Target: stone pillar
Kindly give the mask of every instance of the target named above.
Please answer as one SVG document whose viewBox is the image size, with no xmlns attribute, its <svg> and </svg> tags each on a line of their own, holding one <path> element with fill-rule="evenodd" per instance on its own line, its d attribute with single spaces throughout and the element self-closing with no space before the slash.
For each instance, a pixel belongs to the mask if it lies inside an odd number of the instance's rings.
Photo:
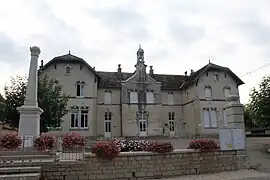
<svg viewBox="0 0 270 180">
<path fill-rule="evenodd" d="M 40 52 L 40 51 L 39 47 L 33 46 L 34 47 L 30 47 L 31 57 L 29 73 L 26 93 L 26 97 L 23 106 L 17 108 L 20 114 L 19 129 L 19 133 L 18 133 L 23 139 L 23 146 L 25 147 L 29 147 L 33 145 L 33 140 L 34 138 L 39 136 L 40 134 L 40 116 L 43 112 L 43 110 L 42 109 L 38 107 L 37 96 L 38 73 L 37 71 L 38 59 Z"/>
<path fill-rule="evenodd" d="M 227 98 L 227 102 L 225 107 L 226 109 L 225 111 L 227 116 L 228 128 L 238 128 L 243 129 L 245 128 L 244 119 L 244 108 L 243 104 L 241 104 L 239 100 L 239 96 L 237 95 L 231 95 Z"/>
</svg>

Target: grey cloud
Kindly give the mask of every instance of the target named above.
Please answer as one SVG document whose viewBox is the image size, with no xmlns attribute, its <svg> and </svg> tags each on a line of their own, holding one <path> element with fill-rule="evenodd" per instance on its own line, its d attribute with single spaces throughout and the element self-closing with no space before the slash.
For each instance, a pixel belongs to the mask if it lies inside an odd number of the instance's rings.
<svg viewBox="0 0 270 180">
<path fill-rule="evenodd" d="M 24 61 L 28 59 L 29 50 L 27 51 L 26 47 L 17 46 L 15 42 L 3 32 L 0 32 L 0 62 L 8 63 L 11 66 L 16 67 L 20 67 Z"/>
<path fill-rule="evenodd" d="M 266 25 L 265 23 L 261 22 L 261 20 L 257 18 L 250 20 L 239 22 L 234 25 L 240 32 L 241 33 L 249 40 L 251 44 L 258 45 L 270 45 L 270 26 Z"/>
<path fill-rule="evenodd" d="M 142 42 L 144 42 L 150 40 L 151 38 L 150 32 L 147 29 L 147 19 L 140 13 L 133 10 L 128 9 L 128 10 L 124 7 L 118 6 L 120 7 L 115 7 L 97 10 L 92 10 L 90 11 L 90 15 L 98 19 L 102 22 L 105 27 L 109 28 L 114 31 L 116 36 L 120 38 L 130 38 L 135 41 Z"/>
<path fill-rule="evenodd" d="M 226 56 L 229 55 L 235 54 L 236 53 L 238 48 L 238 44 L 237 43 L 227 42 L 222 42 L 219 49 L 219 53 Z"/>
<path fill-rule="evenodd" d="M 199 26 L 186 26 L 179 24 L 173 24 L 173 23 L 168 27 L 170 28 L 169 32 L 169 36 L 170 34 L 172 40 L 177 42 L 178 43 L 182 45 L 187 45 L 187 46 L 199 41 L 200 40 L 204 37 L 204 28 Z"/>
</svg>

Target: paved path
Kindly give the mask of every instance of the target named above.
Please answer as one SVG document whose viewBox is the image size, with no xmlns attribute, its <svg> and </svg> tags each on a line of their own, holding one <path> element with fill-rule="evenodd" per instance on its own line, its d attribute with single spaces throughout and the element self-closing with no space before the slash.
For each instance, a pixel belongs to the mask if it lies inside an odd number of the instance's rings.
<svg viewBox="0 0 270 180">
<path fill-rule="evenodd" d="M 270 153 L 264 153 L 260 151 L 260 148 L 265 144 L 270 144 L 270 137 L 259 137 L 255 138 L 247 138 L 247 144 L 246 142 L 247 148 L 247 155 L 248 155 L 251 166 L 256 168 L 259 170 L 270 172 Z"/>
<path fill-rule="evenodd" d="M 165 180 L 254 180 L 269 180 L 270 178 L 270 174 L 268 173 L 259 172 L 252 170 L 242 170 L 240 171 L 226 172 L 222 172 L 213 174 L 209 174 L 195 175 L 184 176 L 172 178 L 162 179 Z"/>
</svg>

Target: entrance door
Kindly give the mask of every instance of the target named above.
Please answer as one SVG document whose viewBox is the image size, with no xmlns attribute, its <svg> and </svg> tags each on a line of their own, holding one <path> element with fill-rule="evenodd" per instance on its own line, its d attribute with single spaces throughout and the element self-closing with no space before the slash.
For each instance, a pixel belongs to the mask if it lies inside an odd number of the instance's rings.
<svg viewBox="0 0 270 180">
<path fill-rule="evenodd" d="M 145 119 L 141 119 L 140 121 L 139 119 L 139 136 L 147 136 L 147 121 Z"/>
<path fill-rule="evenodd" d="M 175 136 L 175 124 L 174 120 L 169 120 L 169 130 L 170 136 Z"/>
<path fill-rule="evenodd" d="M 105 132 L 104 133 L 105 138 L 110 138 L 112 137 L 111 128 L 112 115 L 111 112 L 105 112 L 105 116 L 104 127 Z"/>
</svg>

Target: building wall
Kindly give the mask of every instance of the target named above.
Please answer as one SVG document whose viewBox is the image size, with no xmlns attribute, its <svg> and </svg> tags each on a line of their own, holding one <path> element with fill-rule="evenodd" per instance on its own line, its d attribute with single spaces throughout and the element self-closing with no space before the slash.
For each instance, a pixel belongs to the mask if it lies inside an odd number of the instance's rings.
<svg viewBox="0 0 270 180">
<path fill-rule="evenodd" d="M 226 102 L 224 91 L 224 87 L 230 87 L 231 91 L 231 94 L 235 94 L 239 95 L 239 91 L 236 83 L 233 78 L 223 72 L 209 71 L 208 75 L 204 74 L 199 78 L 197 86 L 194 85 L 187 89 L 187 90 L 195 100 L 190 99 L 191 103 L 183 106 L 184 108 L 185 119 L 187 120 L 189 125 L 188 132 L 189 135 L 193 134 L 198 133 L 202 135 L 207 134 L 213 134 L 213 135 L 218 133 L 218 128 L 204 128 L 203 117 L 203 108 L 217 108 L 217 121 L 218 127 L 224 127 L 223 117 L 222 112 L 223 108 L 225 108 Z M 211 87 L 212 91 L 212 98 L 209 100 L 206 99 L 205 94 L 205 87 L 206 85 Z M 214 74 L 218 74 L 219 80 L 215 82 Z M 188 119 L 192 119 L 192 121 L 188 121 Z"/>
<path fill-rule="evenodd" d="M 97 85 L 96 78 L 93 72 L 89 70 L 84 64 L 80 70 L 80 64 L 57 63 L 56 69 L 54 63 L 41 72 L 40 76 L 48 75 L 52 79 L 58 80 L 58 83 L 64 87 L 62 89 L 65 94 L 70 96 L 68 104 L 69 113 L 62 118 L 61 129 L 52 132 L 58 134 L 62 134 L 71 131 L 76 131 L 81 134 L 87 136 L 94 136 L 97 134 L 96 129 L 97 101 Z M 88 129 L 71 129 L 70 126 L 71 121 L 70 120 L 71 116 L 70 111 L 72 106 L 85 106 L 89 107 L 88 116 Z M 85 81 L 84 92 L 84 97 L 76 97 L 76 81 Z M 70 64 L 71 69 L 67 75 L 65 67 Z"/>
<path fill-rule="evenodd" d="M 138 125 L 136 119 L 136 113 L 138 110 L 138 105 L 129 103 L 129 90 L 138 89 L 138 83 L 136 79 L 136 74 L 132 77 L 122 83 L 122 88 L 111 88 L 107 89 L 101 88 L 98 89 L 95 74 L 83 65 L 81 70 L 80 64 L 69 64 L 71 68 L 71 72 L 67 75 L 65 68 L 68 65 L 64 63 L 58 63 L 56 67 L 53 64 L 40 73 L 43 77 L 46 73 L 50 78 L 57 79 L 63 87 L 63 92 L 70 96 L 68 107 L 75 106 L 89 106 L 88 121 L 88 129 L 70 129 L 70 122 L 71 117 L 70 112 L 63 118 L 63 122 L 60 129 L 54 132 L 62 134 L 71 131 L 76 131 L 85 136 L 104 136 L 105 126 L 105 112 L 112 112 L 111 129 L 111 137 L 128 136 L 138 136 Z M 147 104 L 145 109 L 149 112 L 148 121 L 148 135 L 162 135 L 162 130 L 165 124 L 168 124 L 170 111 L 175 113 L 175 135 L 180 136 L 193 136 L 197 134 L 213 134 L 217 133 L 217 129 L 204 129 L 202 113 L 203 108 L 217 108 L 218 122 L 219 127 L 222 127 L 224 123 L 223 121 L 222 110 L 225 106 L 225 100 L 223 88 L 226 86 L 231 88 L 231 94 L 239 94 L 238 88 L 235 81 L 227 73 L 211 71 L 205 74 L 200 77 L 197 84 L 196 83 L 183 90 L 161 90 L 161 83 L 156 81 L 147 74 L 147 84 L 146 89 L 150 89 L 155 91 L 155 100 L 154 104 Z M 76 81 L 85 81 L 84 97 L 76 97 Z M 204 89 L 206 85 L 211 86 L 212 90 L 212 100 L 206 100 Z M 111 91 L 112 97 L 111 104 L 104 104 L 105 91 Z M 173 93 L 173 104 L 168 103 L 168 98 L 169 94 Z M 219 79 L 218 83 L 214 79 L 214 74 L 219 74 Z"/>
</svg>

